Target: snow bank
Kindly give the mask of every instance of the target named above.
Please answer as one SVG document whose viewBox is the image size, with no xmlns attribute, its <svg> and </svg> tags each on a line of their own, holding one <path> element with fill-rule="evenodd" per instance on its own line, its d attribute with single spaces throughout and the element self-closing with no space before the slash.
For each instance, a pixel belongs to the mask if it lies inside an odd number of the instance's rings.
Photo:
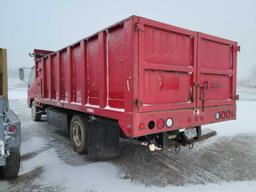
<svg viewBox="0 0 256 192">
<path fill-rule="evenodd" d="M 256 89 L 254 88 L 243 88 L 239 87 L 237 90 L 237 91 L 239 95 L 240 100 L 251 100 L 256 101 Z"/>
<path fill-rule="evenodd" d="M 29 172 L 39 167 L 42 167 L 44 171 L 40 177 L 35 182 L 41 185 L 50 186 L 58 186 L 62 187 L 66 191 L 95 191 L 128 192 L 132 191 L 145 192 L 156 191 L 154 192 L 169 191 L 183 192 L 188 191 L 205 192 L 205 191 L 212 192 L 220 191 L 231 192 L 240 192 L 246 188 L 246 192 L 255 192 L 256 182 L 251 181 L 245 182 L 234 182 L 218 184 L 196 185 L 192 185 L 181 187 L 169 186 L 161 188 L 162 187 L 146 187 L 143 185 L 131 183 L 130 179 L 125 179 L 121 178 L 122 174 L 118 168 L 111 164 L 102 162 L 98 163 L 91 163 L 87 165 L 74 167 L 68 165 L 58 158 L 54 150 L 55 149 L 49 149 L 35 157 L 22 163 L 22 174 Z"/>
<path fill-rule="evenodd" d="M 217 192 L 221 191 L 226 192 L 239 192 L 243 191 L 250 192 L 255 192 L 256 184 L 256 182 L 254 181 L 249 181 L 245 182 L 231 182 L 227 183 L 227 182 L 220 184 L 216 184 L 198 185 L 193 185 L 185 187 L 174 187 L 170 188 L 170 191 L 179 192 L 185 192 L 189 191 L 194 192 Z M 169 191 L 167 190 L 161 190 L 164 191 Z"/>
<path fill-rule="evenodd" d="M 39 151 L 40 149 L 44 147 L 46 142 L 41 138 L 37 137 L 32 137 L 31 139 L 25 142 L 22 142 L 21 147 L 21 155 L 22 155 L 30 153 Z"/>
<path fill-rule="evenodd" d="M 8 99 L 25 99 L 27 98 L 27 94 L 26 89 L 22 88 L 18 88 L 14 89 L 9 88 Z"/>
<path fill-rule="evenodd" d="M 111 189 L 113 189 L 117 187 L 119 192 L 124 185 L 129 188 L 132 186 L 129 181 L 120 179 L 118 178 L 119 172 L 118 168 L 113 165 L 109 163 L 102 162 L 98 163 L 91 163 L 87 165 L 74 167 L 68 165 L 58 158 L 53 148 L 43 152 L 37 156 L 33 158 L 22 163 L 22 174 L 27 173 L 39 167 L 42 167 L 44 171 L 39 180 L 35 180 L 41 185 L 54 186 L 59 186 L 63 187 L 68 191 L 84 191 L 87 189 L 99 191 L 116 191 Z"/>
<path fill-rule="evenodd" d="M 110 163 L 103 162 L 95 163 L 91 163 L 81 166 L 70 166 L 60 159 L 58 157 L 54 149 L 49 149 L 30 159 L 22 162 L 21 174 L 27 173 L 37 168 L 42 167 L 43 171 L 39 178 L 34 181 L 40 185 L 51 186 L 60 186 L 66 191 L 112 191 L 110 192 L 121 191 L 125 192 L 132 191 L 138 191 L 145 192 L 154 191 L 156 192 L 165 191 L 186 192 L 184 191 L 209 192 L 221 191 L 230 192 L 239 192 L 246 189 L 247 192 L 255 192 L 256 185 L 256 181 L 236 182 L 226 182 L 219 184 L 214 184 L 210 183 L 205 185 L 174 186 L 160 187 L 155 186 L 151 187 L 146 187 L 145 185 L 134 183 L 129 179 L 125 179 L 124 174 L 119 168 Z M 205 126 L 205 127 L 217 130 L 219 136 L 233 136 L 237 134 L 242 134 L 255 133 L 255 115 L 253 111 L 256 106 L 256 102 L 250 101 L 239 101 L 237 107 L 238 109 L 237 120 L 214 124 Z M 43 147 L 46 141 L 36 137 L 22 144 L 23 153 L 30 153 Z"/>
<path fill-rule="evenodd" d="M 8 79 L 8 98 L 12 100 L 13 99 L 26 99 L 27 97 L 27 86 L 23 81 L 22 83 L 19 79 L 11 78 L 12 79 Z"/>
</svg>

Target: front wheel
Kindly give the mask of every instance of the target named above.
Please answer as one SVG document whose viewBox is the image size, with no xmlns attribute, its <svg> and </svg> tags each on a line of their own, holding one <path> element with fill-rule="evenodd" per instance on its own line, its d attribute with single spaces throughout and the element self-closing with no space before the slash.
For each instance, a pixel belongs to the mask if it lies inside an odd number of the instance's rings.
<svg viewBox="0 0 256 192">
<path fill-rule="evenodd" d="M 88 127 L 87 118 L 81 115 L 74 115 L 71 121 L 70 126 L 70 137 L 72 146 L 74 150 L 75 151 L 81 154 L 86 153 L 88 148 Z"/>
<path fill-rule="evenodd" d="M 41 119 L 41 115 L 40 111 L 39 111 L 37 106 L 36 105 L 34 100 L 32 103 L 31 110 L 31 114 L 33 122 L 34 121 L 40 121 Z"/>
<path fill-rule="evenodd" d="M 7 179 L 12 178 L 18 176 L 18 174 L 20 167 L 20 152 L 18 151 L 14 151 L 16 152 L 10 152 L 10 153 L 6 160 L 6 165 L 3 167 L 1 167 L 0 171 L 2 177 Z"/>
</svg>

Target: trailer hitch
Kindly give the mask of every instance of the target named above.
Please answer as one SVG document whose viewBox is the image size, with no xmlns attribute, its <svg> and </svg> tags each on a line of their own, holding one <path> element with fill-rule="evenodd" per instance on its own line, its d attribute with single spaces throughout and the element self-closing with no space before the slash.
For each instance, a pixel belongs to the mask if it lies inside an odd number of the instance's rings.
<svg viewBox="0 0 256 192">
<path fill-rule="evenodd" d="M 198 137 L 196 137 L 194 138 L 189 140 L 185 139 L 185 140 L 180 138 L 180 139 L 175 142 L 172 143 L 167 146 L 170 147 L 174 147 L 174 152 L 176 153 L 180 152 L 181 145 L 182 146 L 188 146 L 188 147 L 190 150 L 193 149 L 195 143 L 198 142 L 205 140 L 216 135 L 217 133 L 216 131 L 213 131 L 209 132 Z"/>
</svg>

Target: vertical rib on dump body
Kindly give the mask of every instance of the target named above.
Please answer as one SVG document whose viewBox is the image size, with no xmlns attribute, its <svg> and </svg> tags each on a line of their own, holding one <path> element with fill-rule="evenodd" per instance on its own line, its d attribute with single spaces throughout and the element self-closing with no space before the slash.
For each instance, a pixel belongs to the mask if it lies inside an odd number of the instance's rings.
<svg viewBox="0 0 256 192">
<path fill-rule="evenodd" d="M 236 77 L 237 43 L 229 40 L 177 27 L 140 17 L 132 16 L 74 44 L 40 58 L 36 59 L 36 86 L 35 90 L 36 94 L 35 100 L 39 106 L 53 106 L 87 113 L 117 120 L 122 130 L 127 137 L 136 137 L 156 133 L 197 126 L 236 118 Z M 169 127 L 165 124 L 161 127 L 157 127 L 159 119 L 165 121 L 170 118 L 172 123 Z M 216 118 L 217 113 L 221 114 L 221 118 Z M 40 49 L 34 51 L 40 53 Z"/>
</svg>

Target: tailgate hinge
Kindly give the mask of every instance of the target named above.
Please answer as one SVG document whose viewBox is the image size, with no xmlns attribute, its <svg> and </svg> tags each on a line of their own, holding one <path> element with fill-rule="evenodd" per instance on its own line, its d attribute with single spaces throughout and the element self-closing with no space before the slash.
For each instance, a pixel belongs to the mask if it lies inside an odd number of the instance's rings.
<svg viewBox="0 0 256 192">
<path fill-rule="evenodd" d="M 136 98 L 135 103 L 137 107 L 141 107 L 143 104 L 142 100 L 138 99 L 137 100 Z"/>
<path fill-rule="evenodd" d="M 136 23 L 135 24 L 135 31 L 143 31 L 144 30 L 144 26 L 140 23 L 138 22 Z"/>
</svg>

